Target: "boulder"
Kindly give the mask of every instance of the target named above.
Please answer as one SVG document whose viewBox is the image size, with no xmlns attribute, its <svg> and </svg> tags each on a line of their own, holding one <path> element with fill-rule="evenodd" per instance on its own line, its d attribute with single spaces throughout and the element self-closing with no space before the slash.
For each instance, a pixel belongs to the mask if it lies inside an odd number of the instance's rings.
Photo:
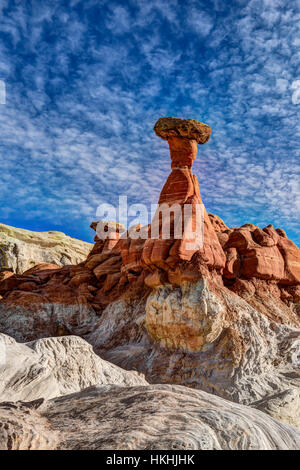
<svg viewBox="0 0 300 470">
<path fill-rule="evenodd" d="M 211 133 L 211 129 L 208 125 L 198 121 L 191 119 L 183 119 L 172 117 L 164 117 L 166 118 L 161 118 L 155 123 L 154 130 L 157 136 L 161 137 L 162 139 L 167 140 L 171 137 L 178 137 L 196 141 L 198 144 L 202 144 L 206 143 L 209 139 Z"/>
</svg>

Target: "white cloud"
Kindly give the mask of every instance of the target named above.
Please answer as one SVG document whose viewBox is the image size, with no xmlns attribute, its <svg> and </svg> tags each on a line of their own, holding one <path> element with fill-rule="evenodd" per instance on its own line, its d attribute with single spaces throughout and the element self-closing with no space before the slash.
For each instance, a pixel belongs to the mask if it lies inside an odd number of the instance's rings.
<svg viewBox="0 0 300 470">
<path fill-rule="evenodd" d="M 126 8 L 122 6 L 117 6 L 113 5 L 111 9 L 111 11 L 107 18 L 106 23 L 106 27 L 111 30 L 115 34 L 121 34 L 125 33 L 129 31 L 131 27 L 131 21 L 130 16 Z"/>
<path fill-rule="evenodd" d="M 207 13 L 194 7 L 195 8 L 188 9 L 187 14 L 187 21 L 188 23 L 199 35 L 204 37 L 208 35 L 212 29 L 214 25 L 214 21 L 212 17 Z"/>
</svg>

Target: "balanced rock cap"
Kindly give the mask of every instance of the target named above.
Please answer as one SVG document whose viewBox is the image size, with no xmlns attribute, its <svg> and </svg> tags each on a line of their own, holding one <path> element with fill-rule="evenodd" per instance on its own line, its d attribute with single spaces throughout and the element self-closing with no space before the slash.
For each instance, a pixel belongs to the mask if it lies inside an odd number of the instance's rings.
<svg viewBox="0 0 300 470">
<path fill-rule="evenodd" d="M 194 140 L 199 144 L 204 144 L 210 139 L 211 129 L 208 125 L 193 119 L 183 119 L 172 117 L 164 117 L 166 118 L 161 118 L 155 123 L 154 130 L 157 136 L 161 137 L 162 139 L 167 140 L 172 136 L 175 136 L 189 139 Z"/>
</svg>

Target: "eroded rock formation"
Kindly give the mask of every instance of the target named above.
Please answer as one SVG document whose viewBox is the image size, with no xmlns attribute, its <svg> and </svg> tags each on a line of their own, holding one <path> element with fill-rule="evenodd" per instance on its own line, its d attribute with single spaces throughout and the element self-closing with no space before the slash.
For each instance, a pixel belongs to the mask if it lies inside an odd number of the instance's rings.
<svg viewBox="0 0 300 470">
<path fill-rule="evenodd" d="M 142 262 L 152 273 L 146 277 L 145 283 L 151 287 L 156 287 L 167 282 L 179 285 L 186 280 L 196 280 L 201 270 L 200 265 L 220 271 L 225 265 L 225 256 L 207 213 L 202 202 L 197 178 L 192 172 L 192 166 L 197 154 L 197 143 L 204 144 L 209 138 L 211 131 L 208 125 L 192 120 L 184 120 L 173 118 L 160 118 L 154 128 L 157 135 L 168 141 L 170 150 L 172 171 L 163 188 L 158 203 L 158 213 L 164 205 L 170 207 L 179 206 L 181 218 L 177 216 L 179 223 L 183 225 L 182 232 L 182 237 L 175 239 L 176 222 L 174 214 L 172 221 L 171 238 L 164 240 L 162 236 L 163 223 L 160 224 L 159 231 L 160 235 L 159 239 L 149 238 L 144 244 L 142 256 Z M 189 224 L 191 230 L 186 232 L 186 227 L 183 223 L 187 209 L 190 209 L 190 219 Z M 202 213 L 198 215 L 202 217 L 204 221 L 203 233 L 199 233 L 203 228 L 197 222 L 197 209 L 202 208 Z M 191 262 L 185 267 L 184 262 Z"/>
<path fill-rule="evenodd" d="M 281 398 L 274 396 L 267 401 L 255 403 L 252 408 L 237 404 L 206 393 L 181 386 L 159 385 L 149 385 L 142 376 L 135 372 L 123 370 L 103 360 L 92 351 L 92 347 L 81 338 L 73 336 L 41 339 L 30 343 L 20 344 L 8 336 L 0 333 L 0 450 L 91 449 L 137 450 L 142 449 L 226 449 L 235 450 L 300 449 L 300 432 L 289 425 L 298 424 L 299 416 L 299 396 L 290 390 Z M 281 423 L 272 417 L 282 419 L 287 425 Z"/>
<path fill-rule="evenodd" d="M 144 239 L 131 236 L 131 230 L 124 234 L 117 226 L 112 239 L 101 240 L 96 234 L 94 245 L 86 260 L 75 266 L 37 268 L 21 275 L 9 275 L 0 283 L 0 330 L 20 341 L 30 341 L 47 336 L 78 335 L 87 340 L 101 356 L 128 370 L 136 369 L 144 374 L 149 382 L 182 384 L 207 391 L 237 402 L 252 404 L 288 390 L 299 391 L 300 311 L 300 251 L 287 237 L 284 231 L 270 226 L 261 229 L 251 223 L 238 228 L 230 228 L 218 217 L 204 211 L 204 245 L 193 250 L 187 248 L 188 238 L 176 239 L 174 234 L 167 240 L 161 237 Z M 206 143 L 210 134 L 210 128 L 204 124 L 172 118 L 157 121 L 155 132 L 169 142 L 172 164 L 172 171 L 160 195 L 159 205 L 188 204 L 192 207 L 192 226 L 194 222 L 194 207 L 202 203 L 197 179 L 191 168 L 196 155 L 197 143 Z M 144 230 L 151 234 L 150 226 L 135 231 Z M 159 234 L 163 226 L 158 222 Z"/>
</svg>

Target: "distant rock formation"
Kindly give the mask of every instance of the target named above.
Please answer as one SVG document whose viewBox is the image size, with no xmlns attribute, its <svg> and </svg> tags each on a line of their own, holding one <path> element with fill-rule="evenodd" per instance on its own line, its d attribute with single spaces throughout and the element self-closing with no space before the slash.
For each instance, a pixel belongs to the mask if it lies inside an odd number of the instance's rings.
<svg viewBox="0 0 300 470">
<path fill-rule="evenodd" d="M 92 244 L 68 236 L 61 232 L 54 231 L 36 232 L 0 224 L 0 269 L 1 267 L 1 257 L 5 257 L 5 261 L 8 267 L 12 269 L 14 273 L 21 274 L 36 265 L 43 263 L 50 264 L 55 264 L 59 267 L 60 266 L 77 264 L 84 260 L 92 248 Z"/>
<path fill-rule="evenodd" d="M 238 228 L 229 228 L 220 218 L 204 210 L 204 245 L 193 251 L 187 249 L 187 239 L 135 239 L 129 229 L 125 237 L 116 227 L 114 239 L 101 240 L 96 234 L 93 248 L 86 259 L 77 265 L 53 269 L 40 269 L 19 275 L 7 275 L 0 284 L 0 330 L 20 341 L 31 341 L 41 337 L 69 334 L 80 335 L 94 347 L 97 354 L 125 369 L 135 369 L 144 374 L 149 383 L 173 383 L 204 390 L 239 403 L 253 405 L 290 389 L 293 396 L 298 393 L 300 384 L 300 251 L 294 243 L 288 240 L 284 231 L 270 226 L 261 229 L 251 223 Z M 159 204 L 189 204 L 193 207 L 201 202 L 198 181 L 191 168 L 196 155 L 197 143 L 206 143 L 210 134 L 209 126 L 195 121 L 166 118 L 156 123 L 155 132 L 169 142 L 172 164 L 172 171 L 160 195 Z M 150 232 L 152 226 L 136 228 Z"/>
</svg>

